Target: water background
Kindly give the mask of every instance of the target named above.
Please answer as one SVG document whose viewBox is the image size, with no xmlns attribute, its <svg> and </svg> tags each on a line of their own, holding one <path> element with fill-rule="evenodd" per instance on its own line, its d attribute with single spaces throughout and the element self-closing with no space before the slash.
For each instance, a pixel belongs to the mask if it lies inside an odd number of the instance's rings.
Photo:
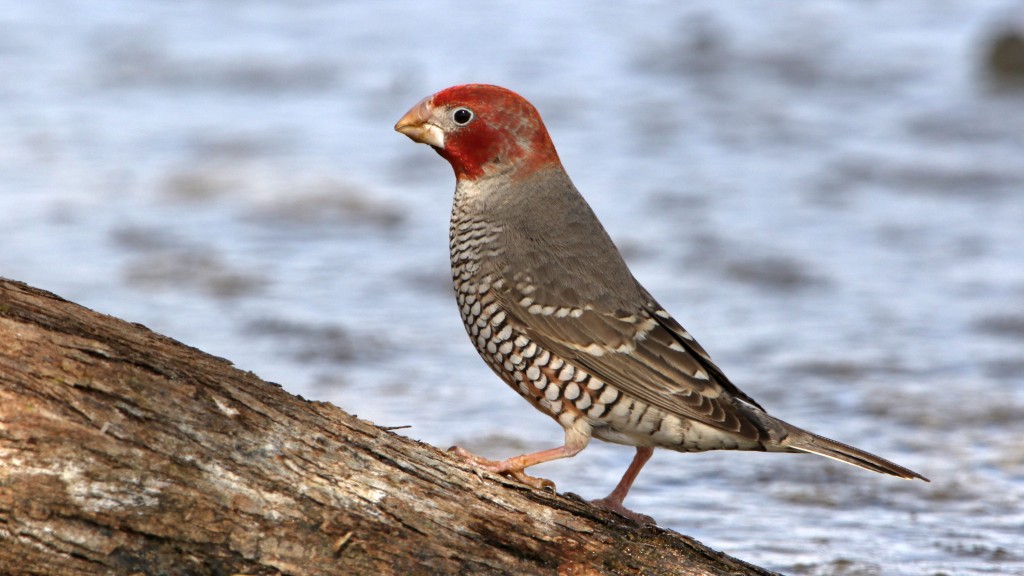
<svg viewBox="0 0 1024 576">
<path fill-rule="evenodd" d="M 458 443 L 495 458 L 558 445 L 562 431 L 494 377 L 471 349 L 456 312 L 448 271 L 447 224 L 454 178 L 443 159 L 391 130 L 395 120 L 420 98 L 452 84 L 487 81 L 516 89 L 540 108 L 568 171 L 616 240 L 639 279 L 699 339 L 736 383 L 778 417 L 891 458 L 932 478 L 932 484 L 895 480 L 818 458 L 766 454 L 658 452 L 641 475 L 626 504 L 715 548 L 772 569 L 806 575 L 1024 574 L 1024 90 L 993 81 L 982 66 L 988 37 L 1020 16 L 1021 5 L 990 0 L 776 2 L 462 3 L 215 0 L 3 1 L 0 13 L 0 273 L 200 347 L 308 398 L 320 399 L 443 448 Z M 571 461 L 547 464 L 533 471 L 586 498 L 602 497 L 615 485 L 633 450 L 597 442 Z"/>
</svg>

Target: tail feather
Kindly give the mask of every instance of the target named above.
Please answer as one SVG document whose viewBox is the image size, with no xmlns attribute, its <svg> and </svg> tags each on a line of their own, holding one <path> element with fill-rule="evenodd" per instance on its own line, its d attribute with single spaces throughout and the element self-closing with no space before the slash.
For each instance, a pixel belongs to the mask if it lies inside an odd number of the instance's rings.
<svg viewBox="0 0 1024 576">
<path fill-rule="evenodd" d="M 815 454 L 850 464 L 868 470 L 907 479 L 920 479 L 929 483 L 931 481 L 918 473 L 875 455 L 846 444 L 823 437 L 792 426 L 787 424 L 789 436 L 783 443 L 790 449 Z"/>
</svg>

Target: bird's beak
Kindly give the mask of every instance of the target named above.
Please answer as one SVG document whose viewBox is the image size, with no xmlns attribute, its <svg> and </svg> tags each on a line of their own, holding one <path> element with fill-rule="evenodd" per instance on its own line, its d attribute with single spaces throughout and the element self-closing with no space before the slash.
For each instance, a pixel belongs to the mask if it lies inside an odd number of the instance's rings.
<svg viewBox="0 0 1024 576">
<path fill-rule="evenodd" d="M 444 133 L 439 127 L 432 123 L 433 111 L 428 104 L 429 98 L 421 101 L 412 108 L 396 123 L 395 130 L 407 136 L 415 142 L 427 144 L 433 147 L 440 149 L 444 147 Z"/>
</svg>

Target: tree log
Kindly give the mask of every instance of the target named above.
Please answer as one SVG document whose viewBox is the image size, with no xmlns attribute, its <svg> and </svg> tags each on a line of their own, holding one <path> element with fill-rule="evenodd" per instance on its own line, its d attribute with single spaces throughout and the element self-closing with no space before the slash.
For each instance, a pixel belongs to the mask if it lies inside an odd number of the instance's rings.
<svg viewBox="0 0 1024 576">
<path fill-rule="evenodd" d="M 517 574 L 597 575 L 601 574 L 686 575 L 771 574 L 671 531 L 637 524 L 572 497 L 534 490 L 493 474 L 478 474 L 444 452 L 360 420 L 327 403 L 305 400 L 215 357 L 131 323 L 103 315 L 21 283 L 0 279 L 0 573 L 82 575 L 109 574 L 292 574 L 296 575 Z"/>
</svg>

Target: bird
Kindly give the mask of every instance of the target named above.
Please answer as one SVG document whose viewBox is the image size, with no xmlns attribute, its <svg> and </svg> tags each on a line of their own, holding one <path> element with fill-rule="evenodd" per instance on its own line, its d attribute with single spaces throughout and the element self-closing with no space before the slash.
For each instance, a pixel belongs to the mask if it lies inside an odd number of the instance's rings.
<svg viewBox="0 0 1024 576">
<path fill-rule="evenodd" d="M 616 245 L 567 174 L 538 110 L 523 97 L 507 88 L 485 84 L 466 84 L 446 88 L 418 102 L 395 124 L 395 130 L 416 142 L 429 145 L 453 167 L 456 181 L 449 231 L 451 270 L 458 308 L 467 333 L 480 356 L 501 379 L 537 409 L 558 421 L 565 433 L 563 446 L 498 460 L 483 458 L 455 445 L 450 452 L 476 468 L 507 476 L 535 488 L 555 489 L 551 481 L 525 474 L 528 467 L 578 454 L 593 439 L 635 447 L 636 452 L 624 475 L 608 496 L 591 502 L 640 523 L 655 523 L 651 517 L 626 509 L 624 499 L 656 447 L 681 452 L 736 450 L 817 454 L 872 471 L 907 479 L 929 480 L 916 472 L 858 448 L 814 434 L 768 414 L 763 407 L 733 384 L 700 344 L 655 299 L 632 274 Z"/>
</svg>

